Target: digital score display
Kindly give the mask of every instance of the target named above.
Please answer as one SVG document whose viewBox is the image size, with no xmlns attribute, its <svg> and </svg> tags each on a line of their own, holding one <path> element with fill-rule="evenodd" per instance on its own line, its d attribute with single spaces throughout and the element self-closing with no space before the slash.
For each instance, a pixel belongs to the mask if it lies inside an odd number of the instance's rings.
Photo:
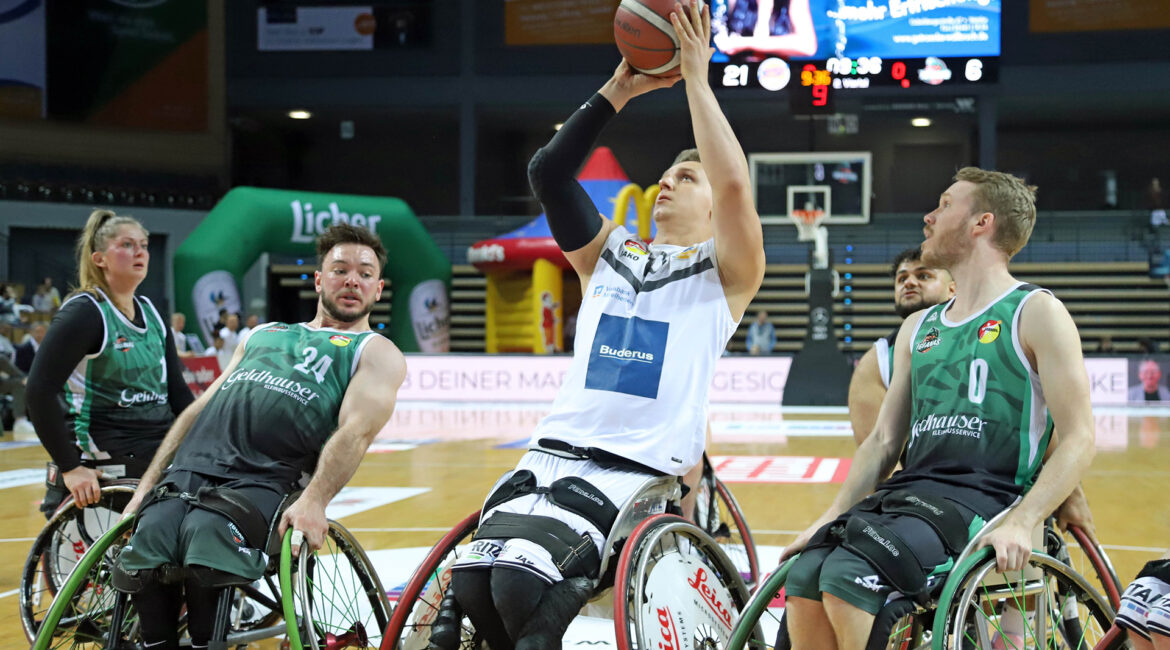
<svg viewBox="0 0 1170 650">
<path fill-rule="evenodd" d="M 767 6 L 754 0 L 712 0 L 712 42 L 716 49 L 710 68 L 710 83 L 717 88 L 753 88 L 790 93 L 794 106 L 807 107 L 807 111 L 830 110 L 835 95 L 878 87 L 903 88 L 949 86 L 995 83 L 998 79 L 1000 28 L 1000 0 L 773 0 L 771 17 L 755 9 Z"/>
</svg>

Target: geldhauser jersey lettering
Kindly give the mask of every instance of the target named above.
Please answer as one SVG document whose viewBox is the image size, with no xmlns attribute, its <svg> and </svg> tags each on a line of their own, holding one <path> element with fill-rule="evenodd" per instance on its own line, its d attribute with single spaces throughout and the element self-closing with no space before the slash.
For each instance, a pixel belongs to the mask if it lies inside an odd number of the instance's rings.
<svg viewBox="0 0 1170 650">
<path fill-rule="evenodd" d="M 197 418 L 176 453 L 172 468 L 225 478 L 248 478 L 290 484 L 312 473 L 324 445 L 337 427 L 340 407 L 363 350 L 375 332 L 354 332 L 323 328 L 316 329 L 303 324 L 266 323 L 254 329 L 246 342 L 242 359 Z"/>
<path fill-rule="evenodd" d="M 713 239 L 688 247 L 657 244 L 647 245 L 620 226 L 609 235 L 582 299 L 574 345 L 575 353 L 551 412 L 536 428 L 531 443 L 547 437 L 583 447 L 595 447 L 669 474 L 682 475 L 699 462 L 705 443 L 707 397 L 716 362 L 739 323 L 731 315 L 718 273 Z"/>
<path fill-rule="evenodd" d="M 161 442 L 174 418 L 168 399 L 166 346 L 166 326 L 161 316 L 148 298 L 140 296 L 134 298 L 138 312 L 142 315 L 143 327 L 136 326 L 118 309 L 100 289 L 95 289 L 96 295 L 86 292 L 79 293 L 67 300 L 90 300 L 99 310 L 103 326 L 102 344 L 98 351 L 83 357 L 68 378 L 63 390 L 68 421 L 76 436 L 78 445 L 89 458 L 103 459 L 127 449 L 141 449 L 147 441 Z"/>
<path fill-rule="evenodd" d="M 1038 376 L 1025 356 L 1018 336 L 1020 315 L 1026 302 L 1044 289 L 1020 282 L 979 312 L 956 324 L 945 316 L 953 300 L 930 308 L 922 317 L 911 340 L 912 419 L 906 454 L 906 470 L 892 479 L 904 481 L 911 476 L 927 477 L 948 484 L 977 488 L 1005 505 L 1031 487 L 1040 468 L 1052 431 L 1052 421 Z"/>
</svg>

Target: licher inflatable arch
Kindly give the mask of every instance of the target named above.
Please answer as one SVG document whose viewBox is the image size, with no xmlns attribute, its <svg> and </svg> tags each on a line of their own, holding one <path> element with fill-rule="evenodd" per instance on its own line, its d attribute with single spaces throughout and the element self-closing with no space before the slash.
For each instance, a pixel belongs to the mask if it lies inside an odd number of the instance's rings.
<svg viewBox="0 0 1170 650">
<path fill-rule="evenodd" d="M 448 294 L 452 271 L 451 264 L 404 201 L 395 198 L 236 187 L 226 194 L 177 250 L 173 263 L 177 310 L 193 315 L 189 325 L 207 339 L 222 307 L 231 312 L 244 312 L 239 290 L 241 279 L 259 256 L 264 252 L 304 257 L 310 269 L 316 267 L 315 237 L 336 221 L 368 228 L 379 235 L 389 254 L 383 275 L 391 292 L 391 319 L 386 333 L 403 352 L 447 352 L 449 347 L 449 311 Z"/>
</svg>

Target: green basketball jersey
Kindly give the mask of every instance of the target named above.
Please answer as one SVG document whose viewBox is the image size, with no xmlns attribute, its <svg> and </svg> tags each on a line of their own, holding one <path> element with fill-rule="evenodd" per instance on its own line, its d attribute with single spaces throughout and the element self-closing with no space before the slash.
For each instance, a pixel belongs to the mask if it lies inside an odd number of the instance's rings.
<svg viewBox="0 0 1170 650">
<path fill-rule="evenodd" d="M 953 301 L 929 308 L 911 338 L 912 414 L 906 461 L 909 473 L 945 479 L 947 483 L 975 487 L 1006 496 L 1023 494 L 1031 487 L 1038 472 L 1050 438 L 1052 423 L 1038 378 L 1023 353 L 1016 329 L 1024 302 L 1043 289 L 1034 285 L 1019 283 L 977 314 L 955 324 L 946 318 L 946 309 Z"/>
<path fill-rule="evenodd" d="M 350 332 L 325 328 L 315 329 L 303 324 L 270 323 L 258 326 L 246 340 L 244 356 L 197 418 L 174 457 L 172 467 L 225 478 L 250 478 L 287 484 L 300 480 L 302 472 L 312 474 L 322 448 L 337 427 L 340 406 L 363 349 L 375 332 Z"/>
<path fill-rule="evenodd" d="M 69 300 L 91 300 L 101 313 L 104 331 L 101 348 L 95 353 L 84 357 L 71 373 L 64 388 L 67 413 L 81 449 L 91 455 L 103 452 L 122 454 L 126 449 L 141 448 L 141 437 L 145 436 L 161 441 L 174 417 L 168 402 L 166 344 L 166 325 L 152 303 L 145 297 L 134 298 L 144 326 L 138 327 L 116 308 L 100 289 L 96 289 L 97 296 L 83 292 Z"/>
</svg>

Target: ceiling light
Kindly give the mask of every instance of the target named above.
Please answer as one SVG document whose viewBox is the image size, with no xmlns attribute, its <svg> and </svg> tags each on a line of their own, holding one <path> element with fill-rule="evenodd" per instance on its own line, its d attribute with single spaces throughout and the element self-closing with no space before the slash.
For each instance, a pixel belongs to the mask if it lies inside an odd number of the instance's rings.
<svg viewBox="0 0 1170 650">
<path fill-rule="evenodd" d="M 912 118 L 911 122 L 912 126 L 917 127 L 927 127 L 931 126 L 932 122 L 929 118 L 923 117 L 915 117 L 917 118 Z"/>
<path fill-rule="evenodd" d="M 293 110 L 288 112 L 288 117 L 292 119 L 301 120 L 305 120 L 311 118 L 312 114 L 306 110 Z"/>
<path fill-rule="evenodd" d="M 558 131 L 563 127 L 563 123 L 557 123 L 553 125 L 554 131 Z"/>
</svg>

